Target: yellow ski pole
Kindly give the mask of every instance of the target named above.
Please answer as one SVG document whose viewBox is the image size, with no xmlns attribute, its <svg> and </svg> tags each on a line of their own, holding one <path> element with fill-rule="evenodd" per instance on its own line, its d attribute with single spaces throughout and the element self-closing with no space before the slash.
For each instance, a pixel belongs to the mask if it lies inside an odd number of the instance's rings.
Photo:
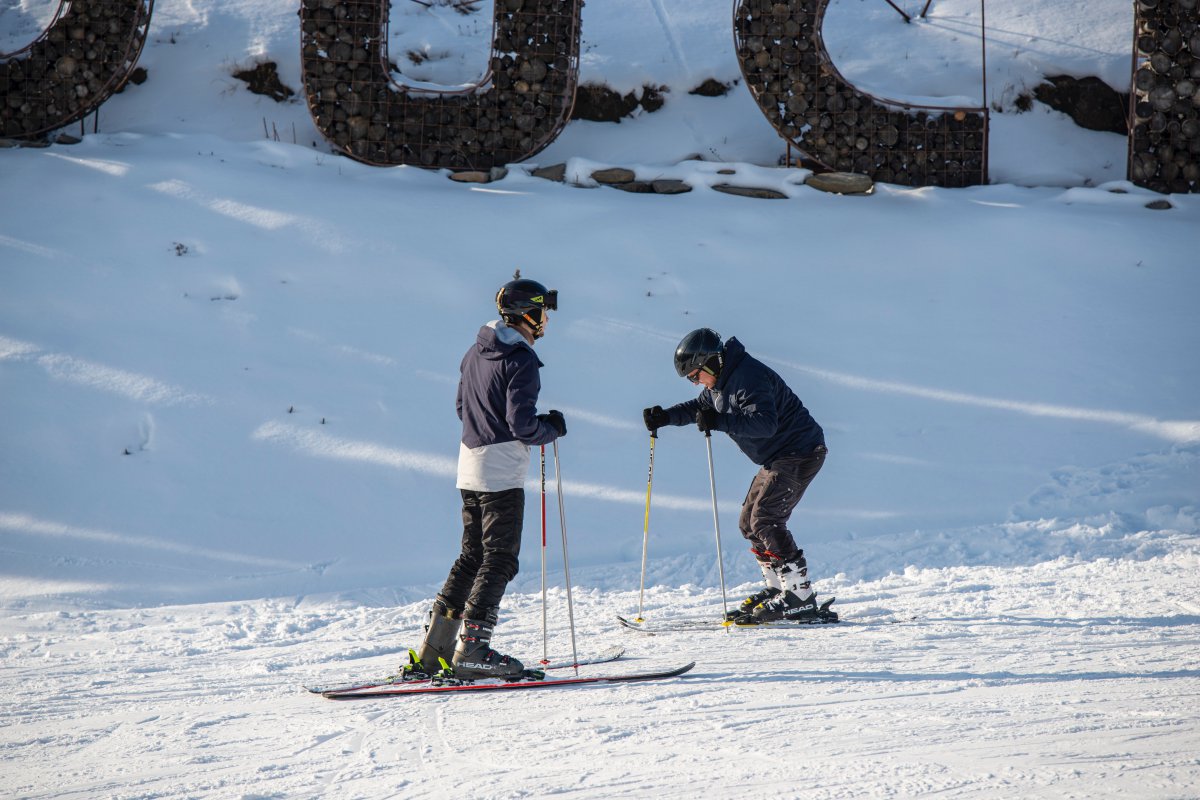
<svg viewBox="0 0 1200 800">
<path fill-rule="evenodd" d="M 639 596 L 639 610 L 636 622 L 644 622 L 643 614 L 644 608 L 644 594 L 648 549 L 648 539 L 652 484 L 653 479 L 655 444 L 657 437 L 657 429 L 651 431 L 649 465 L 644 522 L 644 529 L 641 571 L 641 582 Z"/>
</svg>

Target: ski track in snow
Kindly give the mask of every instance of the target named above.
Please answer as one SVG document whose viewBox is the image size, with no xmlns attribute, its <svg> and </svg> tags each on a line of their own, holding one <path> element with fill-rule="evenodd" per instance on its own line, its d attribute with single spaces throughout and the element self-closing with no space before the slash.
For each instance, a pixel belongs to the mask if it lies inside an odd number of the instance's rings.
<svg viewBox="0 0 1200 800">
<path fill-rule="evenodd" d="M 786 368 L 811 375 L 822 380 L 867 391 L 882 392 L 936 400 L 941 402 L 1004 410 L 1034 416 L 1044 416 L 1112 424 L 1148 433 L 1175 443 L 1184 444 L 1200 441 L 1200 421 L 1189 420 L 1173 421 L 1162 421 L 1146 415 L 1106 410 L 1068 407 L 1054 404 L 1018 401 L 980 396 L 963 392 L 929 388 L 894 382 L 869 379 L 801 365 L 766 356 L 765 360 Z"/>
<path fill-rule="evenodd" d="M 44 370 L 46 374 L 55 379 L 123 397 L 131 401 L 160 406 L 212 404 L 215 400 L 207 395 L 190 392 L 148 376 L 60 353 L 46 353 L 37 344 L 0 336 L 0 361 L 20 361 L 31 360 Z"/>
<path fill-rule="evenodd" d="M 690 72 L 685 49 L 682 45 L 668 9 L 664 7 L 662 0 L 651 0 L 653 12 L 663 31 L 672 57 L 678 64 L 684 74 Z"/>
<path fill-rule="evenodd" d="M 295 570 L 304 569 L 305 565 L 274 558 L 258 558 L 241 553 L 225 552 L 192 545 L 175 543 L 152 537 L 138 537 L 44 520 L 27 515 L 0 511 L 0 531 L 8 531 L 41 537 L 62 538 L 109 545 L 162 551 L 190 556 L 195 558 L 261 567 L 276 570 Z"/>
<path fill-rule="evenodd" d="M 887 381 L 849 374 L 798 363 L 772 355 L 768 352 L 759 354 L 760 359 L 779 370 L 801 373 L 821 381 L 862 391 L 901 395 L 937 401 L 943 403 L 1001 410 L 1026 415 L 1087 421 L 1123 427 L 1142 432 L 1176 444 L 1200 443 L 1200 420 L 1160 420 L 1149 415 L 1113 410 L 1082 408 L 1042 402 L 1023 401 L 983 396 L 967 392 L 920 386 L 893 381 Z M 611 318 L 592 318 L 577 325 L 577 334 L 587 335 L 589 330 L 618 333 L 637 340 L 652 338 L 665 344 L 678 342 L 685 331 L 668 332 L 630 321 Z"/>
<path fill-rule="evenodd" d="M 344 440 L 318 431 L 278 422 L 267 422 L 253 432 L 252 439 L 259 441 L 281 443 L 307 455 L 324 458 L 357 461 L 444 477 L 453 478 L 457 473 L 457 459 L 383 446 L 369 442 Z M 564 496 L 588 497 L 626 504 L 639 505 L 645 503 L 645 492 L 623 489 L 600 484 L 575 481 L 562 481 Z M 654 497 L 655 506 L 670 510 L 704 510 L 711 507 L 703 500 L 660 493 Z M 530 479 L 525 483 L 528 491 L 540 491 L 540 479 Z"/>
</svg>

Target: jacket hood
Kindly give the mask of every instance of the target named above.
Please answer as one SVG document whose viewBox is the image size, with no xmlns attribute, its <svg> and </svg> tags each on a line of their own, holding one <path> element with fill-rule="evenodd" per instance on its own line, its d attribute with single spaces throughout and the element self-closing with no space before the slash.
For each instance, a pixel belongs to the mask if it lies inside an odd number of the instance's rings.
<svg viewBox="0 0 1200 800">
<path fill-rule="evenodd" d="M 716 386 L 718 390 L 722 389 L 728 381 L 730 376 L 738 367 L 746 355 L 746 351 L 744 347 L 736 337 L 731 337 L 725 341 L 723 349 L 723 362 Z"/>
<path fill-rule="evenodd" d="M 476 344 L 482 356 L 489 360 L 500 360 L 509 354 L 515 349 L 522 347 L 527 348 L 532 352 L 532 348 L 520 332 L 512 328 L 501 320 L 493 320 L 481 327 L 477 335 Z"/>
</svg>

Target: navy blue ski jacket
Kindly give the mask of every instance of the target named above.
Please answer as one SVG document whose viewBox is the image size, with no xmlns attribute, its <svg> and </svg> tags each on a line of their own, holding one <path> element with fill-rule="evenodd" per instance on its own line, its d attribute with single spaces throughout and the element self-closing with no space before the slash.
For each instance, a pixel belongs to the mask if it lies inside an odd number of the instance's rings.
<svg viewBox="0 0 1200 800">
<path fill-rule="evenodd" d="M 693 424 L 700 407 L 714 408 L 718 413 L 716 429 L 725 432 L 752 462 L 767 467 L 776 458 L 787 455 L 806 455 L 825 443 L 823 430 L 796 395 L 776 372 L 748 354 L 737 338 L 731 337 L 725 342 L 723 366 L 714 389 L 703 388 L 698 397 L 666 409 L 672 424 L 678 426 Z"/>
<path fill-rule="evenodd" d="M 458 416 L 463 422 L 462 443 L 470 448 L 515 441 L 528 445 L 548 444 L 557 438 L 557 431 L 552 425 L 536 418 L 536 406 L 541 387 L 539 371 L 542 364 L 533 349 L 519 333 L 501 322 L 493 322 L 480 328 L 475 345 L 462 358 L 456 404 Z"/>
</svg>

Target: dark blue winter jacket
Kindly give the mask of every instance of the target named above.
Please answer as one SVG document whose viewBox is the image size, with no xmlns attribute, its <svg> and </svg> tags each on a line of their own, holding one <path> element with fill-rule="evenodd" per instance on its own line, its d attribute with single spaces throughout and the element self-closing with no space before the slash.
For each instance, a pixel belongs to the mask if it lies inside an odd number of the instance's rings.
<svg viewBox="0 0 1200 800">
<path fill-rule="evenodd" d="M 713 407 L 718 413 L 716 429 L 725 432 L 751 461 L 761 466 L 769 466 L 774 459 L 786 455 L 806 455 L 825 443 L 823 431 L 796 395 L 776 372 L 746 353 L 744 346 L 733 336 L 725 342 L 723 364 L 714 390 L 704 388 L 696 399 L 667 408 L 672 425 L 694 424 L 697 412 L 702 407 Z"/>
<path fill-rule="evenodd" d="M 534 351 L 520 333 L 497 320 L 480 328 L 475 345 L 462 358 L 457 396 L 457 413 L 463 424 L 462 443 L 470 448 L 515 441 L 528 445 L 548 444 L 557 437 L 557 430 L 550 424 L 538 419 L 536 406 L 540 389 L 539 367 L 543 366 Z"/>
</svg>

